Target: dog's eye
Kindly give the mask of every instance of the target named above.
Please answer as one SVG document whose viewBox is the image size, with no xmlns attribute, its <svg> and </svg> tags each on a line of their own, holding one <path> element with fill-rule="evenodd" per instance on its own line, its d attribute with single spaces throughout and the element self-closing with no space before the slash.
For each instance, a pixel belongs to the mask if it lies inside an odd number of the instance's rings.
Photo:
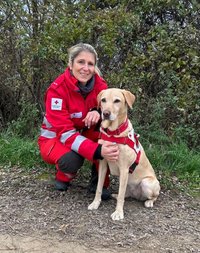
<svg viewBox="0 0 200 253">
<path fill-rule="evenodd" d="M 121 102 L 120 99 L 116 99 L 115 98 L 114 103 L 120 103 Z"/>
<path fill-rule="evenodd" d="M 107 101 L 105 100 L 107 99 L 103 98 L 102 97 L 101 102 L 105 102 L 104 103 Z"/>
</svg>

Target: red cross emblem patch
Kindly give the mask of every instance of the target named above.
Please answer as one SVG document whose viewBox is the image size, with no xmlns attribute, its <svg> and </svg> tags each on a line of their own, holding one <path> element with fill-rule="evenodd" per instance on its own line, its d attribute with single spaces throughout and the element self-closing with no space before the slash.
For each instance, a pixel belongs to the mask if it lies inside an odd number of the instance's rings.
<svg viewBox="0 0 200 253">
<path fill-rule="evenodd" d="M 57 98 L 52 98 L 51 101 L 51 110 L 62 110 L 62 101 L 64 100 Z"/>
</svg>

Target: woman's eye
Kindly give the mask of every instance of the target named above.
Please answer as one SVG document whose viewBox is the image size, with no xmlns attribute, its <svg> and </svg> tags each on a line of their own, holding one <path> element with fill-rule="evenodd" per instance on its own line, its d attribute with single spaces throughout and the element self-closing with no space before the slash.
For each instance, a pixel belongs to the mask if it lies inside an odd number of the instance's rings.
<svg viewBox="0 0 200 253">
<path fill-rule="evenodd" d="M 79 60 L 78 63 L 82 64 L 86 63 L 82 60 Z"/>
<path fill-rule="evenodd" d="M 94 66 L 94 64 L 90 62 L 87 64 L 90 66 Z"/>
</svg>

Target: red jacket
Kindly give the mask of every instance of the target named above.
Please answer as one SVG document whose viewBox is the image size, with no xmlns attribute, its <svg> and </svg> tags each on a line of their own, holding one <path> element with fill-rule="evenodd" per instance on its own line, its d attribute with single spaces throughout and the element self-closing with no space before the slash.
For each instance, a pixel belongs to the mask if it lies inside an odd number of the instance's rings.
<svg viewBox="0 0 200 253">
<path fill-rule="evenodd" d="M 47 90 L 45 97 L 45 101 L 46 111 L 42 125 L 41 129 L 41 133 L 38 142 L 40 146 L 49 139 L 58 138 L 63 144 L 68 146 L 72 150 L 78 153 L 85 158 L 91 161 L 93 160 L 93 155 L 97 148 L 98 144 L 80 134 L 85 126 L 83 120 L 86 116 L 89 111 L 97 107 L 97 96 L 101 90 L 108 88 L 106 82 L 99 76 L 95 73 L 95 80 L 93 89 L 84 100 L 77 85 L 78 83 L 77 79 L 71 75 L 69 68 L 67 68 L 65 72 L 58 77 L 50 86 Z"/>
</svg>

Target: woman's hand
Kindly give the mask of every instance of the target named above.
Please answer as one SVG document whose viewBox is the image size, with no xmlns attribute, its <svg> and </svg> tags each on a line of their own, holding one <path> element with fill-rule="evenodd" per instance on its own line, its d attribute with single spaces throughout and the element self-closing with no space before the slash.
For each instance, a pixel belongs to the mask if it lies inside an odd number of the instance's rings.
<svg viewBox="0 0 200 253">
<path fill-rule="evenodd" d="M 119 148 L 117 144 L 112 142 L 100 140 L 98 141 L 101 145 L 102 143 L 101 156 L 103 157 L 107 160 L 109 161 L 113 161 L 114 162 L 118 160 L 119 156 Z"/>
<path fill-rule="evenodd" d="M 83 123 L 84 121 L 86 127 L 90 128 L 92 125 L 96 125 L 98 122 L 100 118 L 100 115 L 98 111 L 92 111 L 88 112 L 86 116 L 83 120 Z"/>
</svg>

